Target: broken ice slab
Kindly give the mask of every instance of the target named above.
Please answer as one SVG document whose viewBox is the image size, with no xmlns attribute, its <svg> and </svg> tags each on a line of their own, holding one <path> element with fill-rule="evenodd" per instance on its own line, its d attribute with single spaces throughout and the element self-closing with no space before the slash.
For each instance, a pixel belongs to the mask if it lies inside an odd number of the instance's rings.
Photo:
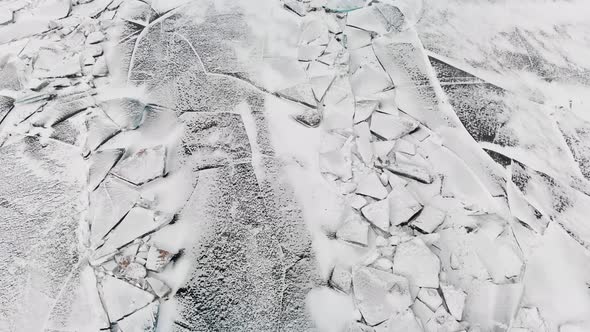
<svg viewBox="0 0 590 332">
<path fill-rule="evenodd" d="M 370 141 L 372 137 L 370 132 L 368 123 L 363 122 L 354 126 L 354 130 L 357 137 L 356 139 L 356 143 L 357 152 L 359 153 L 362 160 L 366 165 L 372 165 L 374 152 L 373 151 L 373 146 Z"/>
<path fill-rule="evenodd" d="M 433 206 L 427 205 L 421 210 L 420 214 L 409 224 L 415 227 L 426 233 L 432 233 L 439 226 L 444 222 L 445 217 L 445 213 L 439 209 Z"/>
<path fill-rule="evenodd" d="M 379 106 L 379 101 L 375 100 L 357 100 L 355 103 L 354 124 L 364 121 L 370 117 L 375 111 Z"/>
<path fill-rule="evenodd" d="M 322 125 L 326 130 L 351 128 L 353 126 L 354 106 L 354 99 L 351 92 L 345 98 L 336 103 L 326 102 L 326 106 L 324 108 Z M 330 88 L 327 93 L 325 99 L 329 99 L 331 95 L 338 88 Z"/>
<path fill-rule="evenodd" d="M 351 206 L 352 207 L 357 210 L 359 210 L 367 204 L 367 199 L 360 195 L 353 194 L 348 196 L 348 200 Z"/>
<path fill-rule="evenodd" d="M 298 51 L 297 55 L 299 60 L 302 61 L 311 61 L 315 60 L 322 54 L 325 49 L 325 46 L 321 45 L 317 45 L 312 44 L 308 45 L 302 45 L 298 47 Z"/>
<path fill-rule="evenodd" d="M 120 132 L 120 129 L 102 110 L 94 108 L 89 114 L 85 122 L 87 132 L 87 136 L 85 144 L 85 154 L 95 150 L 105 142 L 113 137 Z"/>
<path fill-rule="evenodd" d="M 416 145 L 415 145 L 407 140 L 403 139 L 398 139 L 395 144 L 395 148 L 394 148 L 396 152 L 404 153 L 408 155 L 414 156 L 416 153 Z"/>
<path fill-rule="evenodd" d="M 121 332 L 155 332 L 157 325 L 159 304 L 156 300 L 145 307 L 136 311 L 132 314 L 117 322 L 117 324 Z"/>
<path fill-rule="evenodd" d="M 306 82 L 307 83 L 302 83 L 291 86 L 278 91 L 275 93 L 279 96 L 302 103 L 311 107 L 312 106 L 316 105 L 316 101 L 312 85 Z"/>
<path fill-rule="evenodd" d="M 302 1 L 296 0 L 285 0 L 284 2 L 284 6 L 298 15 L 302 17 L 306 15 L 307 11 L 307 3 L 303 3 Z"/>
<path fill-rule="evenodd" d="M 341 13 L 353 11 L 364 7 L 368 0 L 327 0 L 326 9 L 336 12 L 343 12 Z"/>
<path fill-rule="evenodd" d="M 92 32 L 87 36 L 86 41 L 87 44 L 96 44 L 102 42 L 105 38 L 105 34 L 100 31 L 96 31 Z"/>
<path fill-rule="evenodd" d="M 351 86 L 355 95 L 360 96 L 368 96 L 391 89 L 393 85 L 392 81 L 386 73 L 381 67 L 376 65 L 364 64 L 359 67 L 356 71 L 354 71 L 350 77 Z"/>
<path fill-rule="evenodd" d="M 339 38 L 334 37 L 332 38 L 331 38 L 324 52 L 324 54 L 336 54 L 340 53 L 344 49 Z"/>
<path fill-rule="evenodd" d="M 95 77 L 102 77 L 107 76 L 109 72 L 105 56 L 99 56 L 94 64 L 92 68 L 92 75 Z"/>
<path fill-rule="evenodd" d="M 324 75 L 322 76 L 318 76 L 312 77 L 311 76 L 310 81 L 314 95 L 316 99 L 318 102 L 322 100 L 326 92 L 332 83 L 334 79 L 334 75 Z"/>
<path fill-rule="evenodd" d="M 389 232 L 390 222 L 390 204 L 388 200 L 384 199 L 384 200 L 377 201 L 369 204 L 365 206 L 361 209 L 362 215 L 366 218 L 375 226 L 385 232 Z"/>
<path fill-rule="evenodd" d="M 344 44 L 349 51 L 352 50 L 367 46 L 367 45 L 371 45 L 372 38 L 370 32 L 355 28 L 354 27 L 346 26 L 343 33 L 345 35 Z"/>
<path fill-rule="evenodd" d="M 97 151 L 90 156 L 89 161 L 89 165 L 88 186 L 90 190 L 94 190 L 102 181 L 107 175 L 111 169 L 119 160 L 125 151 L 122 147 L 121 149 L 114 149 Z"/>
<path fill-rule="evenodd" d="M 147 276 L 147 272 L 144 266 L 137 262 L 133 262 L 129 256 L 128 259 L 123 261 L 125 262 L 122 265 L 120 262 L 118 270 L 114 272 L 116 275 L 124 278 L 130 280 L 141 280 Z"/>
<path fill-rule="evenodd" d="M 158 279 L 153 277 L 152 277 L 147 276 L 146 280 L 153 292 L 160 298 L 164 298 L 170 293 L 171 289 L 165 283 Z"/>
<path fill-rule="evenodd" d="M 110 276 L 106 276 L 100 281 L 102 300 L 110 321 L 114 323 L 126 316 L 130 315 L 140 309 L 145 307 L 153 301 L 155 297 L 151 294 L 126 282 Z"/>
<path fill-rule="evenodd" d="M 462 320 L 463 312 L 467 295 L 463 290 L 457 288 L 452 285 L 443 284 L 441 287 L 442 293 L 444 297 L 445 303 L 451 315 L 457 320 Z"/>
<path fill-rule="evenodd" d="M 62 121 L 67 119 L 72 116 L 95 105 L 95 101 L 90 91 L 78 90 L 74 87 L 70 88 L 67 88 L 58 94 L 56 98 L 48 102 L 43 111 L 33 116 L 30 121 L 33 125 L 38 126 L 49 127 Z"/>
<path fill-rule="evenodd" d="M 422 205 L 420 204 L 409 190 L 402 186 L 394 186 L 387 199 L 389 203 L 390 218 L 389 218 L 391 225 L 396 226 L 406 222 L 415 215 L 422 209 Z"/>
<path fill-rule="evenodd" d="M 387 155 L 391 152 L 395 145 L 395 141 L 376 141 L 372 143 L 376 157 L 380 159 L 381 160 L 387 160 Z"/>
<path fill-rule="evenodd" d="M 396 116 L 379 112 L 375 112 L 371 118 L 371 131 L 386 140 L 392 140 L 397 139 L 415 130 L 419 124 L 417 121 L 405 116 Z"/>
<path fill-rule="evenodd" d="M 379 178 L 375 172 L 371 172 L 361 177 L 358 181 L 357 186 L 356 193 L 359 194 L 372 197 L 376 199 L 384 199 L 388 193 L 386 188 L 381 182 Z"/>
<path fill-rule="evenodd" d="M 368 237 L 369 225 L 361 216 L 356 213 L 352 213 L 339 228 L 336 233 L 336 237 L 341 240 L 360 245 L 364 246 L 368 246 Z"/>
<path fill-rule="evenodd" d="M 329 32 L 326 24 L 317 16 L 313 16 L 305 19 L 301 28 L 301 32 L 299 40 L 299 43 L 303 45 L 313 44 L 316 45 L 327 45 L 329 41 Z"/>
<path fill-rule="evenodd" d="M 2 25 L 13 21 L 13 11 L 7 8 L 0 8 L 0 25 Z"/>
<path fill-rule="evenodd" d="M 372 5 L 349 13 L 347 19 L 347 25 L 352 26 L 366 31 L 370 31 L 382 35 L 390 32 L 399 30 L 404 21 L 403 19 L 403 15 L 397 7 L 384 3 L 376 3 Z"/>
<path fill-rule="evenodd" d="M 382 323 L 394 315 L 402 312 L 411 305 L 411 301 L 408 280 L 404 277 L 368 267 L 360 267 L 353 270 L 353 287 L 355 296 L 358 302 L 358 307 L 367 323 L 372 326 Z"/>
<path fill-rule="evenodd" d="M 139 198 L 139 192 L 120 179 L 110 176 L 101 183 L 95 191 L 90 194 L 89 201 L 90 206 L 91 232 L 90 240 L 92 248 L 97 246 L 105 235 L 124 217 L 133 206 Z"/>
<path fill-rule="evenodd" d="M 409 241 L 398 244 L 394 257 L 394 273 L 405 276 L 409 281 L 411 285 L 419 287 L 438 288 L 439 284 L 439 273 L 441 264 L 439 259 L 420 238 L 415 238 Z"/>
<path fill-rule="evenodd" d="M 83 3 L 77 5 L 72 8 L 72 15 L 77 16 L 83 18 L 93 18 L 105 10 L 114 0 L 95 0 L 91 2 Z"/>
<path fill-rule="evenodd" d="M 415 315 L 422 324 L 422 325 L 426 325 L 433 317 L 434 315 L 434 311 L 432 310 L 425 304 L 420 300 L 416 299 L 413 304 L 411 308 Z"/>
<path fill-rule="evenodd" d="M 149 270 L 157 272 L 161 272 L 165 268 L 168 263 L 170 263 L 175 254 L 169 251 L 157 248 L 157 247 L 152 245 L 149 250 L 147 258 L 146 267 Z"/>
<path fill-rule="evenodd" d="M 521 191 L 516 186 L 512 180 L 507 181 L 506 188 L 507 196 L 511 214 L 521 222 L 525 224 L 534 231 L 539 234 L 543 234 L 549 223 L 548 218 L 542 214 L 527 201 Z"/>
<path fill-rule="evenodd" d="M 147 26 L 158 14 L 151 8 L 150 4 L 139 0 L 125 0 L 121 5 L 117 11 L 117 16 L 124 20 L 140 25 Z"/>
<path fill-rule="evenodd" d="M 419 158 L 415 157 L 405 156 L 399 153 L 395 153 L 395 161 L 390 159 L 386 161 L 384 167 L 395 174 L 409 178 L 426 184 L 430 184 L 434 181 L 434 177 L 429 169 L 428 165 L 425 165 Z"/>
<path fill-rule="evenodd" d="M 436 288 L 421 288 L 417 294 L 417 298 L 429 308 L 432 312 L 436 311 L 439 306 L 443 303 L 443 300 Z"/>
<path fill-rule="evenodd" d="M 97 258 L 110 253 L 122 247 L 136 239 L 155 231 L 171 222 L 173 215 L 166 213 L 147 209 L 139 206 L 134 206 L 121 221 L 107 236 L 103 246 L 98 249 L 94 256 Z"/>
<path fill-rule="evenodd" d="M 100 45 L 86 45 L 81 53 L 81 56 L 85 58 L 91 57 L 92 58 L 100 56 L 103 54 L 103 47 Z"/>
<path fill-rule="evenodd" d="M 73 76 L 81 74 L 81 68 L 78 56 L 61 50 L 45 48 L 41 48 L 37 54 L 34 64 L 34 69 L 33 76 L 37 78 L 51 78 Z"/>
<path fill-rule="evenodd" d="M 331 275 L 330 282 L 333 286 L 346 293 L 350 293 L 352 284 L 352 276 L 351 272 L 349 268 L 345 268 L 339 265 L 336 265 L 333 270 Z"/>
<path fill-rule="evenodd" d="M 148 148 L 142 148 L 130 155 L 124 158 L 113 168 L 112 173 L 117 176 L 127 181 L 136 185 L 141 185 L 164 175 L 166 158 L 166 147 L 162 145 Z"/>
</svg>

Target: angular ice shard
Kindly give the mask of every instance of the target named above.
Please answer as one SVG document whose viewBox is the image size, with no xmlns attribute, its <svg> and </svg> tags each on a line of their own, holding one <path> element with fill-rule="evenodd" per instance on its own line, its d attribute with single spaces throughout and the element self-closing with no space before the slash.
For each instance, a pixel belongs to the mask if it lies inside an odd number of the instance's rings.
<svg viewBox="0 0 590 332">
<path fill-rule="evenodd" d="M 427 205 L 422 210 L 418 216 L 410 224 L 426 233 L 432 233 L 438 226 L 442 224 L 445 218 L 445 213 L 439 209 L 433 206 Z"/>
<path fill-rule="evenodd" d="M 164 298 L 170 293 L 171 289 L 165 283 L 160 280 L 153 277 L 147 277 L 146 280 L 148 283 L 153 292 L 160 298 Z"/>
<path fill-rule="evenodd" d="M 358 306 L 363 316 L 369 325 L 373 326 L 383 322 L 395 315 L 402 312 L 411 305 L 411 298 L 407 279 L 401 276 L 393 274 L 368 267 L 361 267 L 353 270 L 353 287 L 355 296 L 358 302 Z"/>
<path fill-rule="evenodd" d="M 122 247 L 136 239 L 150 233 L 171 222 L 172 220 L 172 215 L 166 213 L 154 211 L 142 207 L 136 206 L 130 210 L 128 214 L 123 219 L 106 238 L 104 244 L 95 255 L 97 258 L 102 256 Z"/>
<path fill-rule="evenodd" d="M 379 107 L 379 102 L 375 100 L 363 100 L 355 102 L 355 106 L 354 123 L 358 123 L 364 121 L 370 117 L 375 111 Z"/>
<path fill-rule="evenodd" d="M 334 79 L 334 75 L 326 75 L 322 76 L 312 77 L 310 80 L 313 92 L 315 97 L 317 101 L 321 101 Z"/>
<path fill-rule="evenodd" d="M 436 311 L 438 307 L 442 304 L 443 300 L 438 292 L 438 290 L 434 288 L 421 288 L 416 297 L 425 304 L 432 312 Z"/>
<path fill-rule="evenodd" d="M 13 11 L 7 8 L 1 8 L 0 11 L 0 24 L 5 24 L 10 22 L 13 21 Z"/>
<path fill-rule="evenodd" d="M 408 117 L 396 116 L 379 112 L 375 112 L 371 118 L 371 131 L 377 135 L 387 140 L 397 139 L 409 133 L 418 128 L 419 122 Z"/>
<path fill-rule="evenodd" d="M 102 77 L 106 76 L 109 72 L 105 56 L 99 56 L 96 60 L 96 61 L 92 67 L 92 75 L 95 77 Z"/>
<path fill-rule="evenodd" d="M 129 156 L 124 158 L 113 168 L 112 173 L 117 176 L 136 185 L 141 185 L 164 175 L 166 156 L 166 148 L 162 144 L 154 147 L 141 149 Z"/>
<path fill-rule="evenodd" d="M 441 264 L 439 259 L 426 245 L 422 240 L 418 238 L 402 243 L 397 247 L 394 258 L 394 273 L 405 276 L 413 286 L 433 288 L 438 288 L 439 284 L 439 273 Z"/>
<path fill-rule="evenodd" d="M 103 150 L 97 151 L 90 156 L 88 161 L 90 165 L 89 170 L 88 186 L 90 190 L 94 190 L 102 181 L 108 174 L 112 168 L 119 160 L 125 151 L 126 150 L 122 149 L 117 149 Z"/>
<path fill-rule="evenodd" d="M 395 226 L 406 222 L 413 216 L 417 214 L 422 208 L 422 206 L 410 191 L 403 186 L 398 186 L 394 187 L 390 193 L 389 193 L 387 201 L 389 202 L 390 219 L 391 225 Z"/>
<path fill-rule="evenodd" d="M 38 78 L 50 78 L 72 76 L 81 74 L 81 66 L 78 57 L 61 50 L 45 48 L 41 48 L 34 63 L 34 76 Z"/>
<path fill-rule="evenodd" d="M 337 12 L 349 12 L 364 7 L 367 1 L 368 0 L 327 0 L 326 7 L 328 9 Z"/>
<path fill-rule="evenodd" d="M 355 213 L 353 213 L 343 224 L 336 232 L 336 237 L 341 240 L 365 246 L 368 244 L 368 235 L 369 225 L 362 217 Z"/>
<path fill-rule="evenodd" d="M 434 178 L 427 166 L 420 161 L 418 161 L 416 157 L 408 158 L 411 156 L 404 156 L 404 154 L 396 153 L 395 161 L 389 161 L 385 164 L 385 168 L 396 174 L 427 184 L 433 183 Z"/>
<path fill-rule="evenodd" d="M 394 147 L 396 141 L 376 141 L 372 143 L 374 148 L 375 154 L 380 160 L 386 160 L 388 155 Z"/>
<path fill-rule="evenodd" d="M 119 329 L 123 332 L 156 332 L 159 304 L 156 300 L 143 308 L 138 310 L 132 314 L 117 322 Z"/>
<path fill-rule="evenodd" d="M 118 16 L 124 20 L 140 25 L 147 26 L 157 15 L 148 3 L 142 1 L 136 0 L 129 0 L 123 2 L 117 12 Z"/>
<path fill-rule="evenodd" d="M 161 272 L 172 259 L 174 257 L 174 253 L 158 248 L 152 245 L 149 250 L 147 258 L 146 267 L 149 270 L 157 272 Z"/>
<path fill-rule="evenodd" d="M 463 290 L 457 288 L 452 285 L 441 285 L 442 292 L 445 300 L 446 305 L 450 313 L 455 319 L 460 321 L 462 318 L 465 302 L 467 295 Z"/>
<path fill-rule="evenodd" d="M 357 145 L 357 151 L 360 155 L 364 163 L 368 165 L 372 165 L 373 157 L 374 155 L 373 146 L 370 141 L 371 139 L 371 134 L 369 130 L 369 126 L 366 122 L 362 122 L 357 125 L 354 128 L 357 137 L 356 141 Z"/>
<path fill-rule="evenodd" d="M 362 208 L 361 211 L 364 217 L 368 219 L 373 225 L 385 232 L 389 232 L 390 222 L 390 205 L 389 200 L 385 199 L 383 200 L 374 202 L 367 205 Z"/>
<path fill-rule="evenodd" d="M 86 119 L 86 126 L 88 134 L 85 144 L 85 150 L 88 152 L 96 149 L 105 142 L 120 132 L 120 128 L 100 109 L 93 109 Z"/>
<path fill-rule="evenodd" d="M 124 317 L 133 313 L 140 309 L 145 307 L 154 300 L 154 295 L 117 278 L 109 276 L 105 276 L 100 282 L 100 287 L 103 303 L 108 314 L 109 319 L 112 323 L 116 322 Z"/>
<path fill-rule="evenodd" d="M 91 223 L 90 227 L 91 233 L 90 241 L 92 246 L 97 246 L 105 235 L 124 217 L 135 204 L 139 197 L 139 192 L 123 181 L 115 177 L 109 176 L 101 183 L 95 191 L 90 194 L 90 215 Z"/>
<path fill-rule="evenodd" d="M 336 265 L 333 270 L 331 276 L 330 283 L 334 286 L 344 292 L 349 293 L 351 289 L 352 281 L 352 275 L 350 269 L 343 267 L 339 265 Z"/>
<path fill-rule="evenodd" d="M 375 172 L 371 172 L 360 179 L 357 186 L 356 193 L 372 197 L 378 199 L 384 199 L 388 194 L 387 190 L 383 185 Z"/>
<path fill-rule="evenodd" d="M 105 37 L 104 33 L 103 33 L 100 31 L 94 31 L 88 35 L 86 39 L 86 43 L 91 44 L 95 44 L 103 41 Z"/>
</svg>

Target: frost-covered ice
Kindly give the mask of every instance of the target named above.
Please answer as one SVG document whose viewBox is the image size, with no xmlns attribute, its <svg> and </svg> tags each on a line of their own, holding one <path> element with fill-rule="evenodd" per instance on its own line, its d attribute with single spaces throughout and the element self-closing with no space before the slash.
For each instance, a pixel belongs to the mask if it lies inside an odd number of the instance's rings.
<svg viewBox="0 0 590 332">
<path fill-rule="evenodd" d="M 5 0 L 0 6 L 0 332 L 52 332 L 323 331 L 332 332 L 567 332 L 590 331 L 590 228 L 587 221 L 590 203 L 589 43 L 588 4 L 581 0 L 536 1 L 384 0 L 42 0 Z"/>
</svg>

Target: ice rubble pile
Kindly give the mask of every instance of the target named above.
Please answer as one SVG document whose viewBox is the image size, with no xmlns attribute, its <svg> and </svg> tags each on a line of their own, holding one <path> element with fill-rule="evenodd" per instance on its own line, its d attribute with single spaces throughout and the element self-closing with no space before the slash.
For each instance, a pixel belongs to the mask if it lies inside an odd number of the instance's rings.
<svg viewBox="0 0 590 332">
<path fill-rule="evenodd" d="M 1 65 L 0 78 L 2 89 L 0 117 L 0 137 L 5 145 L 27 136 L 38 136 L 44 145 L 49 141 L 58 141 L 80 151 L 88 163 L 87 197 L 88 213 L 81 227 L 81 262 L 74 277 L 67 282 L 71 291 L 64 291 L 56 301 L 45 325 L 48 330 L 82 330 L 151 331 L 155 330 L 159 299 L 167 299 L 170 289 L 158 276 L 178 254 L 158 247 L 150 241 L 149 234 L 172 222 L 174 215 L 156 210 L 154 203 L 157 197 L 142 194 L 141 186 L 166 175 L 166 147 L 161 145 L 123 148 L 105 147 L 110 139 L 121 133 L 139 128 L 147 114 L 154 111 L 138 97 L 113 97 L 107 92 L 112 81 L 105 53 L 109 49 L 106 44 L 116 42 L 116 21 L 125 20 L 144 27 L 156 14 L 149 5 L 141 1 L 101 0 L 52 0 L 37 2 L 15 0 L 3 3 L 0 18 Z M 82 313 L 64 308 L 88 302 L 87 311 Z"/>
<path fill-rule="evenodd" d="M 299 98 L 317 106 L 317 113 L 301 114 L 294 119 L 308 126 L 320 128 L 323 134 L 319 163 L 326 180 L 339 191 L 349 206 L 339 228 L 328 235 L 356 249 L 362 258 L 335 265 L 328 281 L 329 287 L 352 297 L 357 313 L 348 331 L 548 331 L 547 327 L 538 309 L 522 301 L 526 258 L 532 245 L 542 237 L 551 220 L 559 214 L 539 212 L 543 203 L 535 202 L 530 188 L 547 188 L 548 177 L 514 161 L 508 168 L 508 176 L 475 143 L 451 109 L 439 100 L 446 98 L 408 17 L 413 13 L 408 1 L 308 1 L 284 0 L 284 7 L 301 17 L 301 26 L 298 58 L 309 79 L 309 83 L 297 86 Z"/>
</svg>

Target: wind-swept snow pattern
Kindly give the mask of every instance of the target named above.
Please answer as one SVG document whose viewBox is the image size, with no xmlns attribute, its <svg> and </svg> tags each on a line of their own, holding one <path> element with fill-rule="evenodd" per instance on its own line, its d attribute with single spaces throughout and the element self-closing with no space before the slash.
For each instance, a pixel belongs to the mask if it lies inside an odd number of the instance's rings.
<svg viewBox="0 0 590 332">
<path fill-rule="evenodd" d="M 187 332 L 191 331 L 446 332 L 552 332 L 590 331 L 590 120 L 587 113 L 590 35 L 585 1 L 333 0 L 9 0 L 0 3 L 0 318 L 1 332 Z"/>
</svg>

